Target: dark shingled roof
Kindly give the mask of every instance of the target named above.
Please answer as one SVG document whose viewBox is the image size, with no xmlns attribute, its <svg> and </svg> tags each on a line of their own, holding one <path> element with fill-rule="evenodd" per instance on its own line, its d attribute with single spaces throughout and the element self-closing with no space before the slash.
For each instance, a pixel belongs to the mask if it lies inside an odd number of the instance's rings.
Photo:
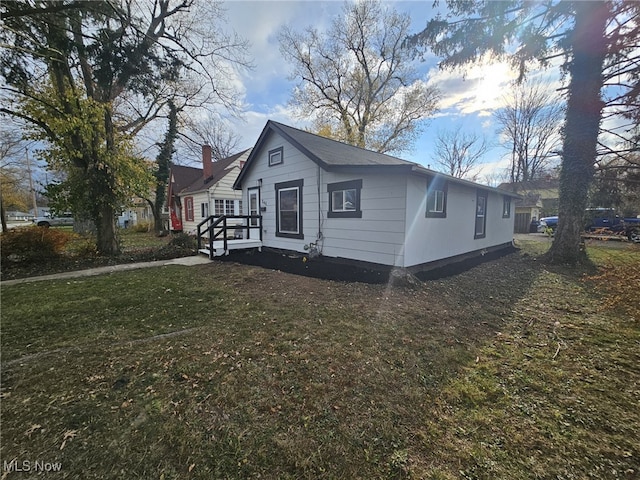
<svg viewBox="0 0 640 480">
<path fill-rule="evenodd" d="M 178 194 L 180 191 L 193 183 L 203 176 L 202 169 L 174 164 L 171 164 L 170 169 L 173 181 L 172 186 L 172 190 L 174 194 Z"/>
<path fill-rule="evenodd" d="M 276 132 L 282 136 L 310 159 L 327 171 L 342 171 L 355 169 L 359 170 L 363 169 L 430 176 L 442 176 L 454 182 L 494 191 L 498 190 L 502 194 L 518 197 L 519 195 L 506 191 L 501 191 L 495 188 L 456 178 L 426 168 L 422 165 L 385 154 L 358 147 L 311 133 L 269 120 L 263 130 L 246 162 L 245 166 L 234 183 L 234 189 L 241 189 L 243 179 L 260 150 L 260 146 L 271 132 Z"/>
<path fill-rule="evenodd" d="M 275 122 L 271 122 L 275 129 L 280 131 L 285 138 L 302 150 L 311 158 L 319 162 L 328 169 L 341 166 L 404 166 L 411 168 L 417 164 L 388 155 L 368 150 L 348 144 L 314 134 Z"/>
</svg>

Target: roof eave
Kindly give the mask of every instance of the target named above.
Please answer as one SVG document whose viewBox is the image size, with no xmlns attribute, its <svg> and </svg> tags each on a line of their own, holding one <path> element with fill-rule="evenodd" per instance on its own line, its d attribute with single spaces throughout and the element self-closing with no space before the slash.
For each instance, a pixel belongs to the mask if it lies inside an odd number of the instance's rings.
<svg viewBox="0 0 640 480">
<path fill-rule="evenodd" d="M 470 187 L 494 192 L 514 198 L 521 198 L 521 196 L 513 192 L 481 184 L 467 180 L 458 178 L 441 172 L 430 170 L 418 164 L 415 164 L 412 169 L 412 173 L 419 176 L 429 177 L 438 176 L 444 177 L 449 181 Z"/>
</svg>

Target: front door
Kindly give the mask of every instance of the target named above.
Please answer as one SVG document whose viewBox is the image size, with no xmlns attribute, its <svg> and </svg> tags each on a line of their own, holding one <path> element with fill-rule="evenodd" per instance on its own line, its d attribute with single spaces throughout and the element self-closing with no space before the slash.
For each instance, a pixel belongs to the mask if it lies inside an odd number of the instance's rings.
<svg viewBox="0 0 640 480">
<path fill-rule="evenodd" d="M 258 187 L 248 189 L 248 214 L 251 216 L 256 216 L 260 215 L 259 204 L 260 191 Z M 250 218 L 249 221 L 249 226 L 254 228 L 249 228 L 249 238 L 259 238 L 259 220 L 256 218 Z"/>
</svg>

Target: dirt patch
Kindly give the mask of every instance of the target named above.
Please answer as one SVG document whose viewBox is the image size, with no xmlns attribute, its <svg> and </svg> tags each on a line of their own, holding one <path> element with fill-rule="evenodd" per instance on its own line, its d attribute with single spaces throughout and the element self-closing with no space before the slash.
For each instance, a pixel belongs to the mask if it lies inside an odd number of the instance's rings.
<svg viewBox="0 0 640 480">
<path fill-rule="evenodd" d="M 231 251 L 229 255 L 215 258 L 215 261 L 232 262 L 260 267 L 308 277 L 345 282 L 358 282 L 372 284 L 385 284 L 389 282 L 391 268 L 382 265 L 371 268 L 361 265 L 342 263 L 334 259 L 319 257 L 309 260 L 306 256 L 264 249 L 262 252 L 252 251 Z M 493 261 L 504 256 L 515 252 L 516 248 L 509 248 L 474 258 L 461 261 L 424 272 L 420 272 L 414 275 L 422 281 L 444 278 L 461 273 L 488 261 Z"/>
<path fill-rule="evenodd" d="M 257 266 L 267 269 L 276 270 L 303 276 L 328 280 L 351 282 L 360 282 L 374 284 L 384 284 L 388 282 L 390 268 L 371 269 L 352 265 L 339 264 L 334 261 L 321 257 L 314 258 L 310 260 L 305 256 L 264 249 L 262 252 L 252 251 L 232 251 L 226 256 L 216 257 L 215 261 L 226 262 L 234 262 L 246 265 Z"/>
</svg>

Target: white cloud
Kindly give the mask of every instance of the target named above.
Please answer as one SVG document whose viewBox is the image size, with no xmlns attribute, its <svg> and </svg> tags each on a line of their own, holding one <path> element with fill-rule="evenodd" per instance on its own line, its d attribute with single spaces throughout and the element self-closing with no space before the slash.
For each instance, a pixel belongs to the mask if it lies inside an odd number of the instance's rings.
<svg viewBox="0 0 640 480">
<path fill-rule="evenodd" d="M 505 62 L 495 62 L 470 66 L 463 70 L 441 70 L 434 68 L 429 73 L 429 83 L 439 88 L 443 96 L 440 105 L 441 111 L 463 115 L 476 114 L 482 117 L 491 115 L 494 110 L 500 108 L 504 94 L 510 89 L 518 74 Z"/>
<path fill-rule="evenodd" d="M 301 29 L 311 25 L 322 30 L 340 9 L 342 4 L 338 2 L 284 1 L 232 0 L 225 3 L 229 23 L 239 35 L 250 42 L 255 69 L 245 73 L 241 76 L 247 88 L 249 98 L 260 96 L 270 97 L 278 89 L 277 95 L 282 96 L 283 86 L 290 84 L 287 88 L 292 89 L 293 83 L 287 81 L 289 68 L 285 63 L 280 52 L 277 34 L 281 27 L 290 24 Z"/>
</svg>

